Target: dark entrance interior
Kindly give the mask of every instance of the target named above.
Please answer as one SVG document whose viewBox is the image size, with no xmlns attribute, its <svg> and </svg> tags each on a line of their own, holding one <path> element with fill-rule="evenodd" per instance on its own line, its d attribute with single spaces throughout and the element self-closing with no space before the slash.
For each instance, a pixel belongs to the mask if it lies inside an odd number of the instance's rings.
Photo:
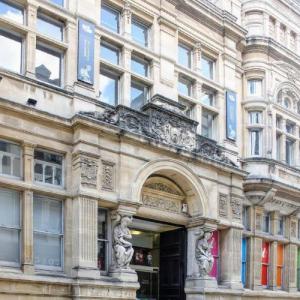
<svg viewBox="0 0 300 300">
<path fill-rule="evenodd" d="M 184 285 L 186 273 L 186 232 L 185 228 L 170 224 L 154 222 L 135 218 L 132 226 L 133 246 L 135 251 L 132 260 L 131 267 L 136 270 L 141 288 L 137 292 L 137 299 L 148 300 L 185 300 Z"/>
</svg>

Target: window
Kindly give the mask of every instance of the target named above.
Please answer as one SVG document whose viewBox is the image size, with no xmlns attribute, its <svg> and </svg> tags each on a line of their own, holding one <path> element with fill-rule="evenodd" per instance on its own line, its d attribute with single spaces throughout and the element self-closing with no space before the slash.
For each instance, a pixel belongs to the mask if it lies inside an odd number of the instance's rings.
<svg viewBox="0 0 300 300">
<path fill-rule="evenodd" d="M 242 242 L 241 257 L 242 268 L 241 271 L 241 280 L 244 288 L 246 284 L 247 274 L 247 238 L 242 238 Z"/>
<path fill-rule="evenodd" d="M 135 109 L 139 110 L 146 102 L 148 99 L 149 90 L 147 86 L 141 83 L 131 81 L 131 102 L 130 106 L 134 109 Z"/>
<path fill-rule="evenodd" d="M 0 30 L 0 45 L 1 43 L 0 52 L 0 67 L 16 73 L 21 73 L 22 71 L 22 40 L 21 38 L 9 33 Z"/>
<path fill-rule="evenodd" d="M 108 227 L 108 220 L 107 211 L 104 209 L 100 209 L 99 207 L 98 212 L 98 262 L 98 268 L 102 271 L 103 271 L 107 270 L 107 266 L 108 260 L 107 256 L 108 254 L 108 231 L 107 233 Z"/>
<path fill-rule="evenodd" d="M 270 232 L 270 214 L 268 213 L 264 213 L 263 218 L 263 225 L 262 223 L 263 227 L 263 232 L 268 233 Z"/>
<path fill-rule="evenodd" d="M 284 97 L 283 103 L 284 107 L 288 109 L 292 108 L 291 107 L 291 103 L 290 99 L 286 97 L 285 99 Z"/>
<path fill-rule="evenodd" d="M 289 139 L 286 139 L 286 162 L 288 165 L 292 165 L 293 164 L 294 156 L 294 141 Z"/>
<path fill-rule="evenodd" d="M 262 120 L 262 113 L 259 111 L 253 111 L 249 112 L 249 120 L 250 124 L 261 124 Z"/>
<path fill-rule="evenodd" d="M 178 47 L 178 63 L 183 66 L 187 68 L 191 68 L 191 50 L 188 46 L 181 44 L 179 44 Z"/>
<path fill-rule="evenodd" d="M 193 119 L 194 117 L 194 110 L 195 104 L 190 102 L 183 98 L 180 98 L 178 99 L 179 103 L 180 103 L 185 106 L 185 109 L 183 111 L 188 118 Z"/>
<path fill-rule="evenodd" d="M 281 159 L 281 135 L 276 135 L 276 159 L 279 160 Z"/>
<path fill-rule="evenodd" d="M 282 278 L 283 274 L 284 254 L 284 248 L 283 244 L 278 244 L 277 247 L 277 263 L 276 278 L 277 286 L 278 288 L 282 288 Z"/>
<path fill-rule="evenodd" d="M 255 130 L 253 129 L 249 131 L 250 133 L 250 151 L 251 151 L 250 155 L 253 156 L 259 156 L 261 153 L 261 130 Z"/>
<path fill-rule="evenodd" d="M 249 230 L 249 206 L 243 206 L 242 216 L 242 220 L 243 224 L 245 230 Z"/>
<path fill-rule="evenodd" d="M 1 140 L 0 141 L 0 174 L 12 176 L 17 177 L 21 177 L 21 149 L 19 145 Z"/>
<path fill-rule="evenodd" d="M 48 0 L 51 2 L 54 4 L 55 4 L 59 6 L 64 6 L 64 0 Z"/>
<path fill-rule="evenodd" d="M 211 59 L 207 57 L 202 55 L 201 60 L 201 71 L 203 76 L 209 79 L 213 80 L 214 78 L 214 66 L 215 64 L 214 60 Z"/>
<path fill-rule="evenodd" d="M 18 266 L 20 263 L 20 233 L 21 229 L 20 212 L 20 194 L 15 191 L 1 188 L 0 191 L 0 239 L 1 243 L 0 246 L 0 264 L 8 266 Z"/>
<path fill-rule="evenodd" d="M 286 132 L 290 134 L 294 134 L 294 132 L 295 124 L 289 121 L 286 121 Z"/>
<path fill-rule="evenodd" d="M 278 220 L 277 230 L 277 234 L 283 236 L 284 234 L 284 216 L 280 216 Z"/>
<path fill-rule="evenodd" d="M 37 28 L 39 32 L 57 40 L 63 41 L 63 27 L 64 27 L 62 22 L 56 21 L 44 15 L 40 14 L 39 14 L 37 18 Z"/>
<path fill-rule="evenodd" d="M 178 93 L 181 95 L 191 97 L 192 93 L 192 83 L 188 78 L 181 76 L 179 76 L 178 85 Z"/>
<path fill-rule="evenodd" d="M 61 269 L 63 265 L 63 217 L 63 206 L 61 201 L 54 199 L 35 195 L 33 201 L 33 217 L 34 239 L 34 263 L 38 268 L 57 269 Z"/>
<path fill-rule="evenodd" d="M 131 68 L 132 72 L 133 72 L 144 77 L 148 77 L 149 65 L 148 61 L 142 58 L 135 55 L 132 55 L 131 60 Z"/>
<path fill-rule="evenodd" d="M 276 128 L 280 129 L 281 127 L 282 118 L 280 116 L 276 116 Z"/>
<path fill-rule="evenodd" d="M 43 46 L 37 45 L 36 52 L 36 66 L 35 70 L 36 74 L 36 78 L 42 81 L 44 81 L 51 84 L 59 86 L 61 85 L 61 75 L 62 55 L 58 52 L 54 51 Z"/>
<path fill-rule="evenodd" d="M 119 76 L 113 73 L 107 71 L 101 70 L 100 75 L 100 99 L 101 101 L 111 105 L 117 105 L 118 101 Z"/>
<path fill-rule="evenodd" d="M 215 118 L 213 113 L 211 113 L 205 110 L 203 110 L 202 113 L 202 121 L 201 134 L 206 137 L 212 139 L 213 137 L 213 132 L 214 118 Z"/>
<path fill-rule="evenodd" d="M 300 247 L 298 247 L 297 256 L 297 286 L 299 292 L 300 290 Z"/>
<path fill-rule="evenodd" d="M 208 275 L 217 279 L 218 279 L 219 269 L 219 231 L 217 231 L 217 230 L 212 232 L 212 236 L 210 240 L 211 243 L 212 241 L 212 246 L 211 253 L 214 259 L 213 266 L 211 271 Z"/>
<path fill-rule="evenodd" d="M 102 4 L 101 9 L 101 25 L 114 32 L 119 33 L 120 29 L 119 25 L 120 19 L 120 12 L 104 4 Z"/>
<path fill-rule="evenodd" d="M 132 22 L 131 31 L 132 39 L 140 45 L 146 47 L 148 47 L 148 40 L 149 38 L 148 34 L 149 28 L 144 24 L 140 22 L 133 18 L 132 17 Z"/>
<path fill-rule="evenodd" d="M 9 19 L 18 23 L 23 24 L 24 22 L 24 13 L 23 9 L 19 6 L 14 4 L 9 1 L 5 0 L 0 0 L 0 15 L 1 17 Z"/>
<path fill-rule="evenodd" d="M 63 156 L 61 155 L 48 152 L 40 150 L 34 150 L 34 178 L 36 182 L 40 182 L 53 185 L 62 186 L 63 184 L 63 175 L 62 171 L 63 163 Z"/>
<path fill-rule="evenodd" d="M 251 96 L 262 96 L 262 80 L 258 79 L 250 79 L 252 80 L 248 80 L 248 95 Z"/>
<path fill-rule="evenodd" d="M 113 64 L 117 65 L 119 64 L 120 54 L 120 49 L 117 47 L 103 41 L 101 42 L 100 51 L 100 57 L 105 60 Z"/>
<path fill-rule="evenodd" d="M 212 106 L 214 106 L 215 94 L 213 91 L 205 90 L 204 90 L 201 97 L 201 103 L 205 105 Z"/>
<path fill-rule="evenodd" d="M 268 285 L 269 273 L 269 253 L 270 243 L 265 241 L 263 241 L 262 244 L 262 253 L 261 264 L 262 262 L 261 271 L 261 284 L 265 287 L 269 286 Z"/>
</svg>

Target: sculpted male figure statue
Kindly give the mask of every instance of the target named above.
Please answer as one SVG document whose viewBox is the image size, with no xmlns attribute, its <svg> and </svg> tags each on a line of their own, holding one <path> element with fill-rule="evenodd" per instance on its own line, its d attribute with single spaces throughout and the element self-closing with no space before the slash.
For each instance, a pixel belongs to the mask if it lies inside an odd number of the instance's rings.
<svg viewBox="0 0 300 300">
<path fill-rule="evenodd" d="M 129 229 L 128 230 L 128 226 L 132 221 L 132 217 L 126 216 L 122 216 L 121 219 L 120 223 L 114 228 L 114 246 L 113 244 L 115 254 L 116 266 L 118 268 L 125 268 L 129 269 L 129 265 L 133 255 L 134 251 L 133 247 L 132 249 L 132 244 L 128 241 L 126 240 L 132 238 L 132 236 Z"/>
</svg>

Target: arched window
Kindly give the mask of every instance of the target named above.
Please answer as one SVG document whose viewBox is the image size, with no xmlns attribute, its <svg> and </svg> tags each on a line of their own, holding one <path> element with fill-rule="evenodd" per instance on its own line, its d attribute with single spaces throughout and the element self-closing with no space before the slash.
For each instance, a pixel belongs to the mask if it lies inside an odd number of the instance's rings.
<svg viewBox="0 0 300 300">
<path fill-rule="evenodd" d="M 283 103 L 284 107 L 288 109 L 292 108 L 291 107 L 291 102 L 289 98 L 287 97 L 285 97 Z"/>
</svg>

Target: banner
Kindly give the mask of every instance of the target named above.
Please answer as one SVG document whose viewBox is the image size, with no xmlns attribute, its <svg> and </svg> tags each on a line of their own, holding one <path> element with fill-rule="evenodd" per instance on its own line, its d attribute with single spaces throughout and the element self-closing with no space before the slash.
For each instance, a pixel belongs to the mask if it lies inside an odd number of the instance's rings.
<svg viewBox="0 0 300 300">
<path fill-rule="evenodd" d="M 78 25 L 78 60 L 77 64 L 78 68 L 77 71 L 77 79 L 86 83 L 93 85 L 94 83 L 94 39 L 95 25 L 89 22 L 79 18 Z"/>
<path fill-rule="evenodd" d="M 231 140 L 236 140 L 237 136 L 237 104 L 236 93 L 232 91 L 226 91 L 226 137 Z"/>
</svg>

